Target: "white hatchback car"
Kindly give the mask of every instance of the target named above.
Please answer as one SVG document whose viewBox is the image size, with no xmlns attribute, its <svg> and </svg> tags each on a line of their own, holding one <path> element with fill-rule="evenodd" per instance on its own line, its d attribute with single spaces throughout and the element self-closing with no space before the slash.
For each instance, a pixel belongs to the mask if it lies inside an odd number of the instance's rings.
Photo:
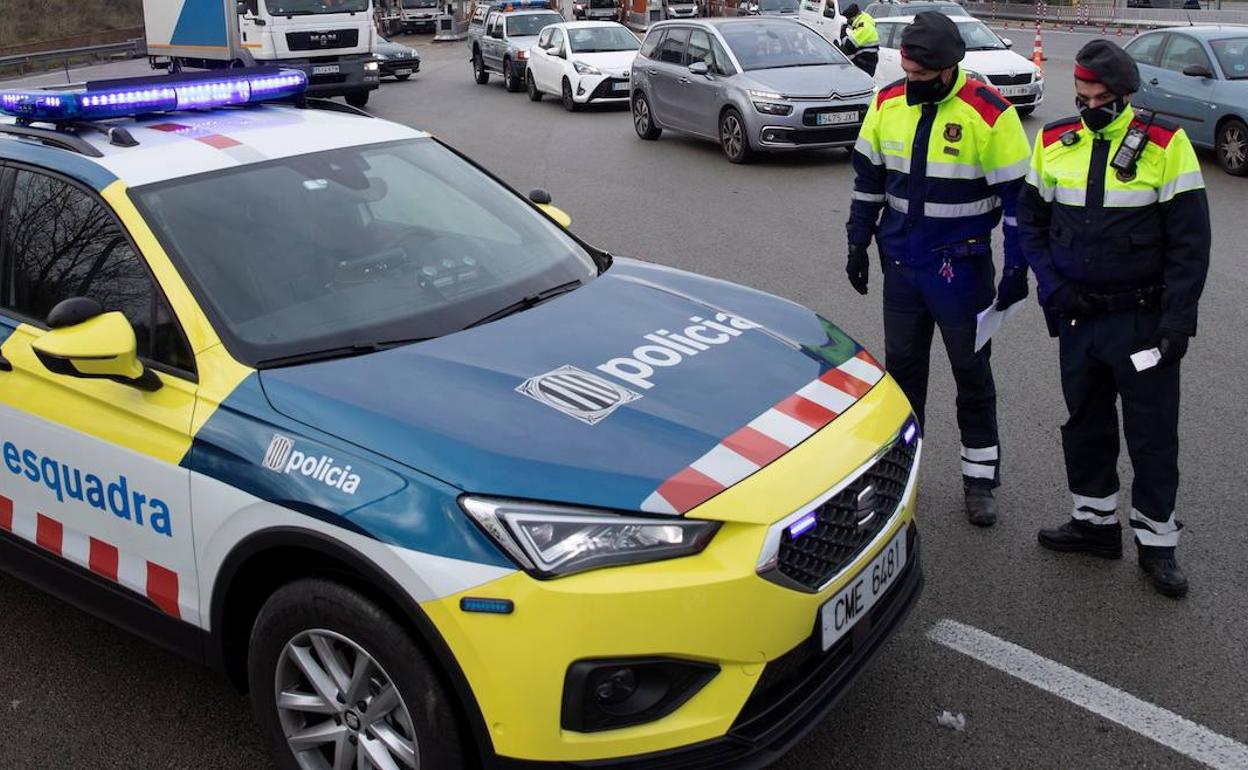
<svg viewBox="0 0 1248 770">
<path fill-rule="evenodd" d="M 526 77 L 527 90 L 531 100 L 540 101 L 545 94 L 559 95 L 566 110 L 574 111 L 591 102 L 628 102 L 631 67 L 640 45 L 636 36 L 624 26 L 616 22 L 584 21 L 555 24 L 545 28 L 531 51 Z"/>
<path fill-rule="evenodd" d="M 972 77 L 991 84 L 1007 99 L 1014 104 L 1020 116 L 1029 116 L 1043 100 L 1044 86 L 1043 73 L 1030 61 L 1012 50 L 1012 40 L 1000 37 L 981 21 L 970 16 L 950 17 L 957 25 L 966 46 L 966 55 L 961 65 Z M 913 21 L 913 16 L 879 18 L 877 25 L 880 41 L 879 63 L 874 78 L 877 86 L 882 87 L 906 76 L 900 62 L 901 31 Z"/>
</svg>

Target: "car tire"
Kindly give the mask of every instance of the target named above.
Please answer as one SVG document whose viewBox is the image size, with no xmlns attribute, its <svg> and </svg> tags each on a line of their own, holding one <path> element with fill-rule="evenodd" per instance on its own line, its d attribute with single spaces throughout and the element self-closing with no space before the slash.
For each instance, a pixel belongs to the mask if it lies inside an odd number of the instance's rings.
<svg viewBox="0 0 1248 770">
<path fill-rule="evenodd" d="M 356 766 L 355 762 L 335 765 L 335 760 L 347 760 L 355 752 L 386 752 L 393 761 L 397 751 L 415 754 L 418 763 L 396 761 L 397 766 L 458 767 L 465 765 L 464 746 L 449 695 L 423 650 L 394 618 L 370 599 L 339 583 L 317 578 L 300 580 L 279 588 L 263 605 L 252 629 L 248 658 L 248 679 L 256 719 L 278 769 L 297 770 L 320 766 Z M 301 744 L 308 747 L 297 756 L 292 738 L 314 731 L 318 737 L 304 735 Z M 314 675 L 321 689 L 311 686 Z"/>
<path fill-rule="evenodd" d="M 408 81 L 411 77 L 411 75 L 396 75 L 396 80 L 400 82 Z"/>
<path fill-rule="evenodd" d="M 1016 110 L 1020 118 L 1026 118 L 1033 114 L 1035 110 L 1035 106 L 1027 106 L 1023 107 L 1016 107 Z"/>
<path fill-rule="evenodd" d="M 504 59 L 503 66 L 503 76 L 505 89 L 509 92 L 516 92 L 521 90 L 522 86 L 518 79 L 515 75 L 513 65 L 511 59 Z"/>
<path fill-rule="evenodd" d="M 1248 128 L 1243 121 L 1232 118 L 1223 123 L 1218 129 L 1215 142 L 1215 148 L 1218 160 L 1224 170 L 1231 175 L 1240 176 L 1248 175 Z"/>
<path fill-rule="evenodd" d="M 352 107 L 363 109 L 367 105 L 370 95 L 369 91 L 358 91 L 349 93 L 345 95 L 345 102 Z"/>
<path fill-rule="evenodd" d="M 569 78 L 564 77 L 562 84 L 561 99 L 563 107 L 570 112 L 578 112 L 582 106 L 576 102 L 574 98 L 572 89 Z"/>
<path fill-rule="evenodd" d="M 720 116 L 719 129 L 721 148 L 730 162 L 739 164 L 749 162 L 752 158 L 754 153 L 750 146 L 745 122 L 738 111 L 733 108 L 729 108 Z"/>
<path fill-rule="evenodd" d="M 475 82 L 480 85 L 484 85 L 488 83 L 490 75 L 484 64 L 482 56 L 479 49 L 474 49 L 472 63 Z"/>
<path fill-rule="evenodd" d="M 531 72 L 526 72 L 526 86 L 529 99 L 534 102 L 542 102 L 543 94 L 537 87 Z"/>
<path fill-rule="evenodd" d="M 663 130 L 655 125 L 649 103 L 644 93 L 638 92 L 631 101 L 633 122 L 637 134 L 641 139 L 651 141 L 658 139 Z"/>
</svg>

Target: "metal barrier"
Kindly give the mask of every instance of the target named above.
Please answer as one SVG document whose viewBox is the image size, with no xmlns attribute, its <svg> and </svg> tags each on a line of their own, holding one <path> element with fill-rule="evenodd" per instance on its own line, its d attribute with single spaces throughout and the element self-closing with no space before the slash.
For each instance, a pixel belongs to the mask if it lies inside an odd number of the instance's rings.
<svg viewBox="0 0 1248 770">
<path fill-rule="evenodd" d="M 971 2 L 964 6 L 972 14 L 981 18 L 1024 21 L 1029 24 L 1040 23 L 1047 26 L 1068 27 L 1074 26 L 1097 27 L 1105 25 L 1136 27 L 1157 27 L 1217 24 L 1248 25 L 1248 10 L 1184 10 L 1180 8 L 1133 8 L 1117 7 L 1108 3 L 1085 3 L 1083 8 L 1068 6 L 1043 6 L 1039 15 L 1036 4 L 1019 3 Z M 1160 4 L 1163 0 L 1151 0 Z"/>
<path fill-rule="evenodd" d="M 26 74 L 27 65 L 51 61 L 60 61 L 68 74 L 69 63 L 72 59 L 81 58 L 97 59 L 104 58 L 135 58 L 146 55 L 146 42 L 141 37 L 124 42 L 30 53 L 26 53 L 0 57 L 0 70 L 16 66 L 18 76 Z"/>
<path fill-rule="evenodd" d="M 441 14 L 436 19 L 436 36 L 433 38 L 434 42 L 451 42 L 464 40 L 467 36 L 466 29 L 453 14 Z"/>
</svg>

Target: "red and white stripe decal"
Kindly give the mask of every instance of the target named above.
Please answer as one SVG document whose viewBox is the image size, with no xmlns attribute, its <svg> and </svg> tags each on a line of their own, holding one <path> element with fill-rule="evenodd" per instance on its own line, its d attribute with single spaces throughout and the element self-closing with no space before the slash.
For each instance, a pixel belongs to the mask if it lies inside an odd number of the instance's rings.
<svg viewBox="0 0 1248 770">
<path fill-rule="evenodd" d="M 191 126 L 175 123 L 161 123 L 148 126 L 147 128 L 161 132 L 182 135 L 221 151 L 232 157 L 240 163 L 252 163 L 267 160 L 262 154 L 253 148 L 229 136 L 212 132 L 201 126 Z"/>
<path fill-rule="evenodd" d="M 729 436 L 697 460 L 668 479 L 642 503 L 641 510 L 652 513 L 682 514 L 749 476 L 776 459 L 837 418 L 875 385 L 884 375 L 883 368 L 863 349 L 839 366 L 824 373 Z"/>
<path fill-rule="evenodd" d="M 177 573 L 163 566 L 125 552 L 110 544 L 65 527 L 62 522 L 38 512 L 31 513 L 14 509 L 13 502 L 0 494 L 0 529 L 22 538 L 57 556 L 72 562 L 98 575 L 146 597 L 161 610 L 170 616 L 195 624 L 199 622 L 196 599 L 191 595 L 183 596 Z"/>
</svg>

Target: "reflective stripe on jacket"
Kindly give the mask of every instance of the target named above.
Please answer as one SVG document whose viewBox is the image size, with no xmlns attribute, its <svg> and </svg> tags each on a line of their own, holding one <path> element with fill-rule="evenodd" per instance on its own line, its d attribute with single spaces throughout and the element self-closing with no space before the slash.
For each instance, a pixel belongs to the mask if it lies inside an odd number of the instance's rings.
<svg viewBox="0 0 1248 770">
<path fill-rule="evenodd" d="M 852 158 L 856 175 L 847 230 L 850 244 L 868 244 L 873 236 L 884 254 L 912 265 L 920 265 L 938 257 L 941 247 L 990 234 L 1005 217 L 1005 267 L 1021 267 L 1026 264 L 1017 244 L 1015 202 L 1028 168 L 1030 147 L 1016 110 L 991 86 L 969 79 L 959 67 L 951 94 L 936 104 L 907 104 L 904 79 L 880 90 L 867 112 Z"/>
<path fill-rule="evenodd" d="M 1184 130 L 1157 118 L 1147 127 L 1148 141 L 1132 173 L 1120 172 L 1109 165 L 1133 123 L 1144 129 L 1145 124 L 1131 107 L 1099 134 L 1088 129 L 1078 117 L 1049 123 L 1036 138 L 1028 179 L 1018 206 L 1023 252 L 1037 276 L 1041 302 L 1069 280 L 1098 293 L 1118 293 L 1164 284 L 1162 326 L 1194 335 L 1197 305 L 1208 270 L 1211 236 L 1207 198 L 1199 161 Z"/>
</svg>

